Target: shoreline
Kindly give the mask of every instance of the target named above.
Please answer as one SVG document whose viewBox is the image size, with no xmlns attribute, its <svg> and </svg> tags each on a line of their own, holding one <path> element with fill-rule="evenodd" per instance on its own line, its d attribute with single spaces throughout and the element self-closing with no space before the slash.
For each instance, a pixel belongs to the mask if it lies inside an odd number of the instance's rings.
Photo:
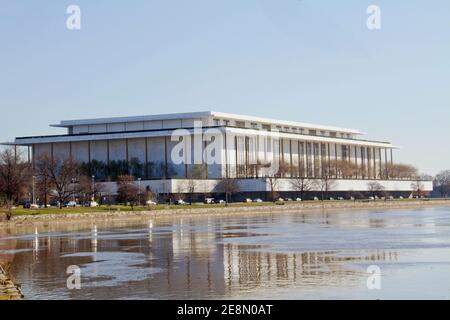
<svg viewBox="0 0 450 320">
<path fill-rule="evenodd" d="M 419 208 L 434 206 L 450 206 L 450 200 L 434 200 L 384 201 L 383 200 L 370 202 L 347 202 L 288 203 L 281 205 L 241 206 L 217 207 L 194 208 L 166 209 L 142 211 L 121 211 L 99 212 L 28 215 L 15 216 L 9 221 L 4 221 L 0 222 L 0 228 L 8 227 L 34 225 L 45 224 L 56 222 L 68 223 L 75 222 L 117 220 L 124 220 L 146 218 L 156 219 L 161 218 L 186 217 L 204 217 L 253 214 L 272 214 L 303 211 L 325 211 L 341 209 L 349 210 L 354 209 L 366 210 L 386 209 Z"/>
<path fill-rule="evenodd" d="M 0 301 L 3 300 L 20 300 L 24 298 L 24 297 L 18 286 L 16 286 L 7 274 L 1 265 L 0 266 Z"/>
</svg>

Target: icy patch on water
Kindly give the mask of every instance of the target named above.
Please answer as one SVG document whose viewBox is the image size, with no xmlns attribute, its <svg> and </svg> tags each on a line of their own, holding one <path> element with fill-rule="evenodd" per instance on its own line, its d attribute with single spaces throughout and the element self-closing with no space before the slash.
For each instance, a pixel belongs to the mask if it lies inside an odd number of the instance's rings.
<svg viewBox="0 0 450 320">
<path fill-rule="evenodd" d="M 91 258 L 92 262 L 80 264 L 81 274 L 81 279 L 82 287 L 112 287 L 120 285 L 124 283 L 142 281 L 150 278 L 155 274 L 161 271 L 161 269 L 145 266 L 148 262 L 148 257 L 144 254 L 139 253 L 117 252 L 99 252 L 95 253 L 87 252 L 76 253 L 63 255 L 62 258 Z"/>
</svg>

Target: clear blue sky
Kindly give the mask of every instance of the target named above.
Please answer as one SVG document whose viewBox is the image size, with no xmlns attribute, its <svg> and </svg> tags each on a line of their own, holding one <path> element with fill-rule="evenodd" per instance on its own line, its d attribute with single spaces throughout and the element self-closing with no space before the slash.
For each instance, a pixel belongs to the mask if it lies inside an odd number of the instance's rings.
<svg viewBox="0 0 450 320">
<path fill-rule="evenodd" d="M 450 151 L 448 145 L 450 134 L 450 2 L 446 0 L 346 1 L 326 0 L 163 0 L 157 1 L 139 0 L 127 1 L 91 0 L 51 1 L 0 0 L 0 141 L 10 141 L 16 136 L 59 134 L 61 130 L 48 128 L 48 124 L 64 119 L 212 110 L 356 128 L 368 133 L 368 138 L 387 140 L 404 147 L 395 153 L 397 160 L 417 165 L 423 172 L 433 174 L 442 169 L 450 169 Z M 371 4 L 380 5 L 382 12 L 382 30 L 370 32 L 366 27 L 366 7 Z M 71 4 L 80 5 L 82 12 L 82 31 L 66 30 L 66 7 Z"/>
</svg>

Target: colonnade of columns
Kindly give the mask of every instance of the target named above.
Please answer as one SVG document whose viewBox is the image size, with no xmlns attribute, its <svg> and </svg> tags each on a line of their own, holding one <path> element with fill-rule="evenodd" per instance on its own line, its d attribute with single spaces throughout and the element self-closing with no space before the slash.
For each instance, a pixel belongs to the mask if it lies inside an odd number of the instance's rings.
<svg viewBox="0 0 450 320">
<path fill-rule="evenodd" d="M 351 145 L 287 139 L 281 139 L 273 141 L 270 159 L 267 162 L 267 146 L 254 142 L 260 137 L 242 137 L 236 136 L 234 145 L 231 149 L 236 154 L 233 162 L 227 162 L 226 176 L 245 178 L 261 177 L 258 168 L 262 163 L 273 162 L 278 163 L 279 175 L 285 177 L 295 177 L 318 178 L 322 177 L 348 179 L 388 179 L 388 165 L 393 164 L 393 157 L 392 148 L 385 148 L 361 145 Z M 229 146 L 225 146 L 225 150 L 230 151 Z M 265 150 L 257 149 L 263 145 Z"/>
</svg>

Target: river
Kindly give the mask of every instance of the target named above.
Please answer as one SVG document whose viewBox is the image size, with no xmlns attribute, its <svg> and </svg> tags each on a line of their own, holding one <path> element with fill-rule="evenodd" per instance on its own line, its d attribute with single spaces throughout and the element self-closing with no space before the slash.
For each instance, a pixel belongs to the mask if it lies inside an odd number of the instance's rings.
<svg viewBox="0 0 450 320">
<path fill-rule="evenodd" d="M 16 282 L 20 283 L 26 299 L 450 299 L 450 207 L 435 207 L 422 209 L 378 210 L 353 210 L 183 218 L 179 217 L 128 221 L 112 220 L 98 222 L 50 223 L 39 226 L 18 226 L 0 229 L 0 261 L 11 262 L 11 272 Z M 73 273 L 66 273 L 70 267 L 80 270 L 80 289 L 72 288 L 68 283 L 76 283 Z"/>
</svg>

